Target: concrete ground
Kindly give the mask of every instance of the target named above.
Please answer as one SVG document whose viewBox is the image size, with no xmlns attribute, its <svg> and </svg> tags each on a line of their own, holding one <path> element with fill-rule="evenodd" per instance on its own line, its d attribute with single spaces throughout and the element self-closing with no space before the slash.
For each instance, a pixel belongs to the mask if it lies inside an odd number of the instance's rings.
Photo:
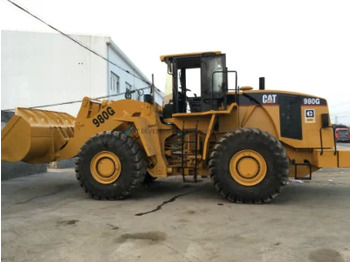
<svg viewBox="0 0 350 262">
<path fill-rule="evenodd" d="M 76 181 L 73 169 L 63 169 L 2 182 L 2 261 L 160 261 L 285 261 L 350 261 L 350 169 L 325 169 L 314 173 L 313 180 L 302 183 L 298 181 L 290 182 L 278 198 L 269 204 L 257 205 L 233 204 L 221 198 L 208 178 L 197 184 L 184 184 L 180 177 L 158 180 L 147 188 L 142 188 L 131 198 L 121 201 L 96 201 L 86 196 Z"/>
<path fill-rule="evenodd" d="M 337 143 L 337 147 L 341 149 L 342 148 L 350 148 L 350 142 L 342 142 L 340 143 L 341 142 Z"/>
</svg>

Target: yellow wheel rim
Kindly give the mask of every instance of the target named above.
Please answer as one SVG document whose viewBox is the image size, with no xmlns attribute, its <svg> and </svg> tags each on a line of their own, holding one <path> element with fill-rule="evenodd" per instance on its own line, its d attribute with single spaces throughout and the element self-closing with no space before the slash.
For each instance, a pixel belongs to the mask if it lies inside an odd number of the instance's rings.
<svg viewBox="0 0 350 262">
<path fill-rule="evenodd" d="M 95 155 L 91 161 L 90 166 L 90 170 L 93 177 L 96 181 L 102 184 L 110 184 L 114 182 L 119 178 L 121 171 L 121 163 L 119 159 L 114 153 L 107 151 L 101 151 Z"/>
<path fill-rule="evenodd" d="M 267 171 L 267 167 L 266 162 L 262 155 L 255 151 L 251 150 L 242 150 L 233 155 L 230 161 L 229 167 L 230 173 L 233 179 L 238 183 L 245 186 L 254 186 L 258 184 L 265 178 Z"/>
</svg>

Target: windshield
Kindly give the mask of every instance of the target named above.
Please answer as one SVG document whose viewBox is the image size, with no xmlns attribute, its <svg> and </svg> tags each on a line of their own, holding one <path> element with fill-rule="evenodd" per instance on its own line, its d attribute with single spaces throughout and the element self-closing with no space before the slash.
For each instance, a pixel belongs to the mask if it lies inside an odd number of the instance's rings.
<svg viewBox="0 0 350 262">
<path fill-rule="evenodd" d="M 341 135 L 344 135 L 348 133 L 348 131 L 346 130 L 340 130 L 336 131 Z"/>
</svg>

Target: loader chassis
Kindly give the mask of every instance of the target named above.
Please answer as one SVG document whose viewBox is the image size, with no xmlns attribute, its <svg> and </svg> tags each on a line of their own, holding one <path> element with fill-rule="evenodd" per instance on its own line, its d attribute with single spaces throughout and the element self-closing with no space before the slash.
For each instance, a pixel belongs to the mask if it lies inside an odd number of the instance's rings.
<svg viewBox="0 0 350 262">
<path fill-rule="evenodd" d="M 233 89 L 229 89 L 227 76 L 230 72 L 237 73 L 226 68 L 226 56 L 218 52 L 208 52 L 176 55 L 162 56 L 161 60 L 167 64 L 172 80 L 172 91 L 169 102 L 162 107 L 152 102 L 142 102 L 128 99 L 115 101 L 84 98 L 79 112 L 76 118 L 67 114 L 41 110 L 17 108 L 14 116 L 2 131 L 2 160 L 15 162 L 20 160 L 31 163 L 40 163 L 71 158 L 77 156 L 76 173 L 81 185 L 90 195 L 97 199 L 118 199 L 126 197 L 143 181 L 175 175 L 183 175 L 183 180 L 197 182 L 197 176 L 211 176 L 217 190 L 224 197 L 234 202 L 264 203 L 269 201 L 279 194 L 290 175 L 297 178 L 311 178 L 311 173 L 322 167 L 350 167 L 350 151 L 337 150 L 334 138 L 334 132 L 330 124 L 326 99 L 304 94 L 266 89 L 253 90 L 248 87 L 237 88 L 237 80 Z M 189 96 L 190 83 L 187 83 L 186 75 L 187 69 L 199 68 L 201 72 L 201 84 L 199 96 Z"/>
</svg>

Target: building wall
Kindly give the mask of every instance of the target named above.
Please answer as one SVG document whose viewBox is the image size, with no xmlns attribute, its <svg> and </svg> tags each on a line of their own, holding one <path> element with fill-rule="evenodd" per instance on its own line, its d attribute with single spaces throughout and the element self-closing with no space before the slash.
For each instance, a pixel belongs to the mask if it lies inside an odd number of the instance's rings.
<svg viewBox="0 0 350 262">
<path fill-rule="evenodd" d="M 26 107 L 64 102 L 74 100 L 79 100 L 86 96 L 100 96 L 106 94 L 106 88 L 107 84 L 106 75 L 106 62 L 92 54 L 75 43 L 59 34 L 23 32 L 6 31 L 2 31 L 2 43 L 1 47 L 2 57 L 2 86 L 1 90 L 2 94 L 2 109 L 7 109 L 19 106 Z M 81 36 L 73 36 L 75 39 L 100 53 L 105 54 L 105 37 Z M 60 111 L 65 111 L 75 115 L 80 107 L 79 103 L 77 104 L 53 107 L 48 108 L 49 110 Z"/>
<path fill-rule="evenodd" d="M 123 99 L 125 97 L 123 93 L 126 92 L 127 87 L 132 90 L 135 90 L 146 87 L 149 85 L 138 78 L 143 78 L 143 76 L 138 74 L 128 63 L 130 61 L 125 61 L 124 57 L 119 54 L 120 50 L 112 43 L 107 45 L 108 58 L 115 63 L 122 66 L 122 68 L 128 71 L 137 76 L 137 78 L 116 66 L 109 63 L 107 66 L 108 76 L 109 82 L 108 95 L 114 95 L 118 93 L 122 93 L 121 95 L 111 97 L 112 100 L 116 100 Z M 112 89 L 111 78 L 116 76 L 117 76 L 119 80 L 119 90 Z M 132 93 L 132 99 L 139 100 L 141 101 L 143 99 L 136 93 Z"/>
<path fill-rule="evenodd" d="M 123 65 L 122 67 L 133 74 L 133 75 L 129 74 L 123 70 L 112 64 L 108 64 L 107 67 L 109 82 L 108 95 L 115 95 L 116 93 L 112 83 L 112 78 L 118 77 L 119 81 L 119 91 L 120 95 L 111 97 L 112 100 L 124 99 L 126 90 L 128 88 L 132 90 L 141 90 L 138 92 L 134 92 L 131 98 L 136 100 L 143 101 L 144 94 L 150 94 L 151 89 L 150 86 L 150 80 L 137 68 L 115 44 L 111 39 L 107 41 L 107 54 L 108 58 L 114 62 L 119 65 Z M 155 91 L 154 100 L 161 106 L 163 102 L 163 94 L 160 90 L 156 89 Z M 147 83 L 140 79 L 145 79 L 148 83 Z M 132 76 L 136 75 L 136 77 Z"/>
<path fill-rule="evenodd" d="M 109 63 L 70 40 L 60 34 L 7 31 L 2 31 L 1 46 L 2 57 L 1 84 L 1 96 L 2 110 L 18 107 L 27 107 L 72 101 L 82 100 L 84 96 L 95 97 L 107 96 L 116 93 L 111 88 L 111 72 L 119 77 L 120 85 L 119 92 L 124 93 L 126 89 L 126 82 L 130 85 L 132 90 L 146 87 L 147 83 L 131 75 L 117 67 Z M 109 37 L 73 35 L 73 38 L 140 78 L 148 80 L 142 73 L 112 41 Z M 43 108 L 48 110 L 66 112 L 76 116 L 81 103 L 72 104 Z M 155 96 L 157 104 L 162 104 L 162 94 L 159 90 Z M 133 99 L 143 100 L 143 96 L 136 93 L 132 95 Z M 110 98 L 116 100 L 124 98 L 124 94 Z M 149 89 L 144 91 L 145 94 L 149 93 Z"/>
</svg>

